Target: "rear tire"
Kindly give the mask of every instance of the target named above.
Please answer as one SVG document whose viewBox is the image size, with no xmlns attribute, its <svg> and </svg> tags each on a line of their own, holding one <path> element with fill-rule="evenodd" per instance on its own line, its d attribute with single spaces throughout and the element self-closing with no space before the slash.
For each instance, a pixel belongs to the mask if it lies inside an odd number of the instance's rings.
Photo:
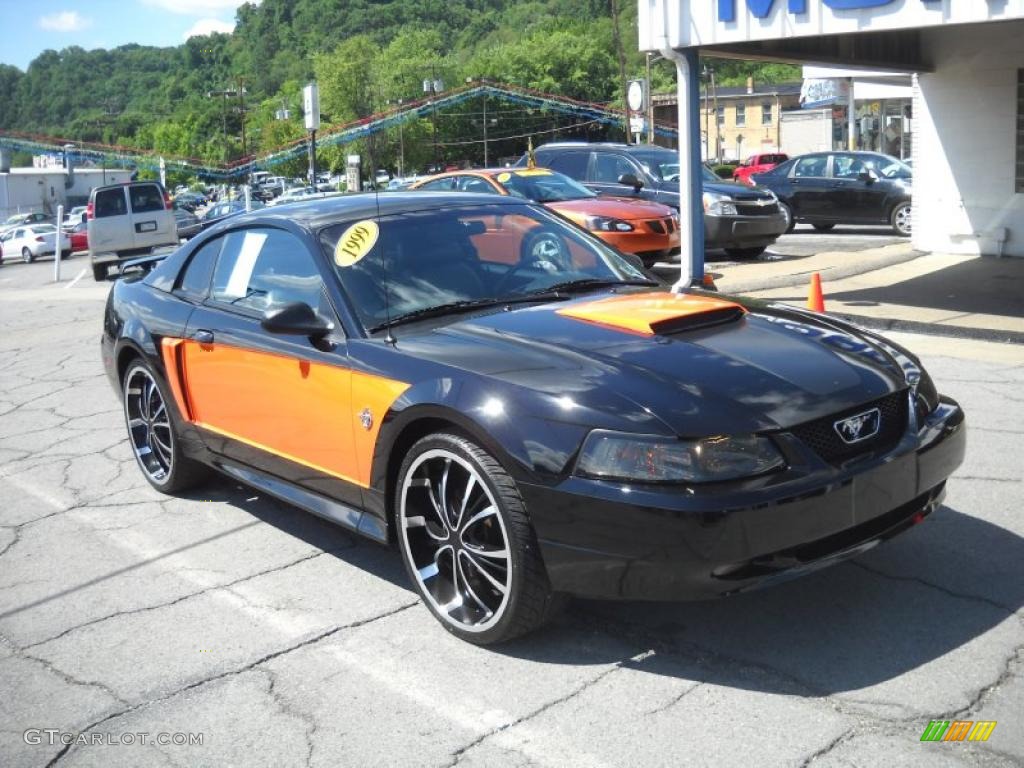
<svg viewBox="0 0 1024 768">
<path fill-rule="evenodd" d="M 824 232 L 832 230 L 836 224 L 828 223 L 823 223 L 821 224 L 813 224 L 814 229 L 821 232 Z"/>
<path fill-rule="evenodd" d="M 107 280 L 108 274 L 108 269 L 106 264 L 93 264 L 92 269 L 94 280 L 98 282 L 103 282 Z"/>
<path fill-rule="evenodd" d="M 515 481 L 493 457 L 469 439 L 455 434 L 438 433 L 419 440 L 406 455 L 399 472 L 394 511 L 399 545 L 408 575 L 431 613 L 450 633 L 470 643 L 485 645 L 503 642 L 541 627 L 557 612 L 565 598 L 553 593 L 538 548 L 537 541 Z"/>
<path fill-rule="evenodd" d="M 138 465 L 147 481 L 158 491 L 169 494 L 188 489 L 204 481 L 209 471 L 206 467 L 185 455 L 181 447 L 178 424 L 170 401 L 150 367 L 142 359 L 136 359 L 129 365 L 122 381 L 122 404 L 130 443 Z"/>
<path fill-rule="evenodd" d="M 759 256 L 766 250 L 767 246 L 762 246 L 758 247 L 730 248 L 724 248 L 727 255 L 736 259 L 749 259 L 756 258 Z"/>
<path fill-rule="evenodd" d="M 31 263 L 35 260 L 35 256 L 32 253 L 27 247 L 23 247 L 21 252 L 22 256 L 23 263 Z"/>
</svg>

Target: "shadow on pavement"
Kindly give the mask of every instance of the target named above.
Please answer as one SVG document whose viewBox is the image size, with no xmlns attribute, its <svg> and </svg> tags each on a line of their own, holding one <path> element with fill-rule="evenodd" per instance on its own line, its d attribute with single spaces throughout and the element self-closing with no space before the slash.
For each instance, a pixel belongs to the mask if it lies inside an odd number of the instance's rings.
<svg viewBox="0 0 1024 768">
<path fill-rule="evenodd" d="M 813 695 L 855 690 L 890 680 L 938 659 L 989 631 L 1024 605 L 1024 539 L 1003 528 L 943 506 L 924 524 L 854 561 L 771 588 L 716 601 L 688 603 L 661 603 L 576 601 L 554 628 L 495 650 L 546 663 L 584 665 L 622 660 L 611 648 L 601 652 L 602 644 L 570 642 L 581 630 L 611 635 L 640 653 L 649 649 L 670 655 L 671 661 L 636 667 L 647 671 L 745 689 Z"/>
<path fill-rule="evenodd" d="M 894 284 L 860 290 L 829 294 L 827 298 L 854 306 L 865 306 L 884 304 L 920 307 L 966 313 L 979 313 L 1024 318 L 1024 305 L 1020 298 L 1024 291 L 1024 259 L 1002 258 L 983 256 Z"/>
</svg>

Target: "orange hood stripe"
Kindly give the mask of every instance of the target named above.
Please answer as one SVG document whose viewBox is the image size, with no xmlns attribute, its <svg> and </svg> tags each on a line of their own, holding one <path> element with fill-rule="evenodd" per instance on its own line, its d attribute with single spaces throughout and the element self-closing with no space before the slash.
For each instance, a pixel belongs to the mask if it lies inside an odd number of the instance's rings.
<svg viewBox="0 0 1024 768">
<path fill-rule="evenodd" d="M 557 314 L 588 322 L 644 335 L 655 335 L 656 331 L 654 327 L 667 321 L 724 310 L 745 311 L 740 305 L 727 300 L 699 295 L 658 292 L 616 296 L 575 304 L 556 310 Z"/>
</svg>

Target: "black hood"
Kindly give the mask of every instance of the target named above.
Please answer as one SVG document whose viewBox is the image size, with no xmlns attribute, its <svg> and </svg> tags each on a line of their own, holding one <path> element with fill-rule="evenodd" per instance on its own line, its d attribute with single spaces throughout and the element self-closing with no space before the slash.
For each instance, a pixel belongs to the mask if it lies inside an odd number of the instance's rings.
<svg viewBox="0 0 1024 768">
<path fill-rule="evenodd" d="M 720 324 L 644 335 L 559 314 L 558 310 L 600 297 L 591 295 L 580 301 L 524 308 L 466 319 L 423 334 L 405 335 L 398 344 L 411 353 L 553 398 L 570 397 L 589 413 L 605 411 L 618 420 L 631 412 L 653 416 L 678 435 L 733 434 L 784 428 L 866 403 L 907 386 L 900 367 L 874 344 L 857 334 L 786 310 L 742 301 L 748 311 Z"/>
</svg>

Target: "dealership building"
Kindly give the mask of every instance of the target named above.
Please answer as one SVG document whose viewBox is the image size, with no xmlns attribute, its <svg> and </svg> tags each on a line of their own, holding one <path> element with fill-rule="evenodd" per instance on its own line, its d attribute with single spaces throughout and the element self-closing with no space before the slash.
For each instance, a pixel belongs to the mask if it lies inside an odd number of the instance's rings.
<svg viewBox="0 0 1024 768">
<path fill-rule="evenodd" d="M 910 73 L 913 123 L 913 244 L 919 250 L 949 253 L 979 253 L 1024 256 L 1024 0 L 639 0 L 640 48 L 676 60 L 679 73 L 679 124 L 683 141 L 682 171 L 699 163 L 700 143 L 698 55 L 768 60 L 875 72 Z M 703 256 L 699 238 L 690 233 L 697 252 L 692 269 Z M 696 173 L 688 174 L 691 190 L 700 190 Z M 699 222 L 699 210 L 692 209 L 692 217 Z"/>
</svg>

